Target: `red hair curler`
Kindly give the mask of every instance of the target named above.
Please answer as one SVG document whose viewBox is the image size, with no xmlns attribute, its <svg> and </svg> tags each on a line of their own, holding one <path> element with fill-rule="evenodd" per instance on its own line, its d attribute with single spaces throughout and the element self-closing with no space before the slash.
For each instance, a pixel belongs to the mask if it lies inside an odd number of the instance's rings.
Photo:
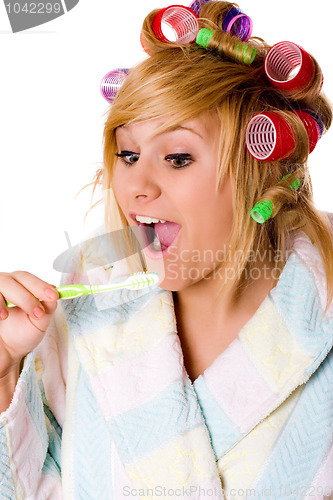
<svg viewBox="0 0 333 500">
<path fill-rule="evenodd" d="M 128 68 L 118 68 L 107 73 L 103 78 L 101 82 L 100 88 L 102 96 L 111 104 L 114 100 L 120 87 L 121 87 L 128 74 Z"/>
<path fill-rule="evenodd" d="M 260 161 L 278 161 L 290 157 L 295 148 L 296 142 L 296 136 L 294 130 L 288 122 L 278 114 L 274 112 L 266 112 L 256 115 L 249 121 L 246 132 L 246 145 L 249 152 L 254 158 Z M 315 118 L 310 114 L 303 110 L 298 110 L 294 111 L 302 121 L 306 129 L 309 141 L 309 154 L 313 151 L 321 135 L 320 128 Z"/>
<path fill-rule="evenodd" d="M 290 156 L 296 145 L 295 135 L 291 126 L 279 114 L 272 112 L 265 112 L 252 117 L 248 124 L 246 132 L 246 145 L 249 152 L 255 159 L 262 161 L 276 161 Z"/>
<path fill-rule="evenodd" d="M 180 5 L 172 5 L 170 6 L 159 10 L 159 11 L 155 16 L 152 22 L 152 29 L 157 39 L 165 43 L 173 42 L 184 43 L 190 43 L 195 40 L 199 30 L 198 15 L 188 7 Z M 172 29 L 176 37 L 176 40 L 172 40 L 168 39 L 163 31 L 163 24 Z"/>
<path fill-rule="evenodd" d="M 304 108 L 303 111 L 304 111 L 310 115 L 314 120 L 315 121 L 318 128 L 319 134 L 319 140 L 324 133 L 325 129 L 325 128 L 324 124 L 322 120 L 319 116 L 313 109 L 309 108 Z"/>
<path fill-rule="evenodd" d="M 312 115 L 307 112 L 303 110 L 298 110 L 294 112 L 299 116 L 303 123 L 306 129 L 308 135 L 309 141 L 309 154 L 313 151 L 321 135 L 321 131 L 319 126 L 315 119 Z"/>
<path fill-rule="evenodd" d="M 282 90 L 290 92 L 303 90 L 314 80 L 316 71 L 314 62 L 311 56 L 301 47 L 291 42 L 284 41 L 273 45 L 266 55 L 265 60 L 265 69 L 266 75 L 273 85 Z"/>
<path fill-rule="evenodd" d="M 151 49 L 150 51 L 149 48 L 145 45 L 143 35 L 143 33 L 141 29 L 140 36 L 140 42 L 143 49 L 148 55 L 152 55 Z"/>
</svg>

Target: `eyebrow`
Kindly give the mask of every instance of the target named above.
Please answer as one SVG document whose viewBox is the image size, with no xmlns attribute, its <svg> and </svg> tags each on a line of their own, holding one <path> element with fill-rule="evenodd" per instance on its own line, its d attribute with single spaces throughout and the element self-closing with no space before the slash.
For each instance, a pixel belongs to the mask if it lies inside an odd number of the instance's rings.
<svg viewBox="0 0 333 500">
<path fill-rule="evenodd" d="M 180 125 L 174 125 L 169 127 L 165 130 L 156 134 L 154 133 L 151 134 L 152 137 L 158 137 L 175 131 L 182 130 L 188 131 L 195 134 L 201 138 L 203 140 L 204 140 L 202 136 L 197 132 L 193 129 L 189 127 L 185 127 Z M 126 130 L 126 124 L 121 126 L 118 128 L 122 128 Z"/>
<path fill-rule="evenodd" d="M 157 134 L 155 135 L 158 136 L 162 135 L 179 130 L 183 130 L 188 131 L 197 135 L 203 140 L 203 137 L 197 132 L 193 129 L 189 127 L 185 127 L 180 125 L 175 125 L 168 128 L 168 129 Z"/>
</svg>

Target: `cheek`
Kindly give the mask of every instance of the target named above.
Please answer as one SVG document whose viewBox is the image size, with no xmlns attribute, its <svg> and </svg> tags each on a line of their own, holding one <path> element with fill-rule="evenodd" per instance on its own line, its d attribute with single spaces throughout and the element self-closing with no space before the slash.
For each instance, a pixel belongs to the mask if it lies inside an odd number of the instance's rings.
<svg viewBox="0 0 333 500">
<path fill-rule="evenodd" d="M 206 220 L 207 234 L 211 234 L 213 238 L 225 238 L 229 236 L 232 228 L 234 215 L 232 190 L 230 181 L 227 178 L 217 193 L 216 191 L 215 180 L 210 191 L 205 193 L 205 197 L 202 201 L 202 209 L 200 215 L 201 221 Z"/>
<path fill-rule="evenodd" d="M 120 170 L 116 167 L 113 175 L 112 184 L 114 194 L 117 201 L 121 207 L 123 206 L 125 198 L 126 198 L 125 194 L 124 185 L 124 180 L 122 175 L 120 174 Z"/>
<path fill-rule="evenodd" d="M 128 211 L 128 197 L 126 193 L 125 185 L 124 181 L 123 176 L 118 173 L 116 168 L 112 181 L 112 189 L 114 197 L 121 211 L 127 220 L 128 223 L 130 223 L 126 216 L 125 215 Z"/>
<path fill-rule="evenodd" d="M 202 172 L 195 171 L 191 176 L 187 176 L 185 180 L 180 182 L 175 182 L 173 186 L 173 192 L 175 199 L 179 200 L 179 202 L 183 210 L 192 214 L 201 214 L 207 208 L 207 202 L 210 203 L 212 199 L 212 191 L 209 180 L 206 175 L 202 175 Z"/>
<path fill-rule="evenodd" d="M 216 218 L 217 222 L 222 229 L 223 226 L 223 231 L 225 234 L 229 234 L 231 230 L 233 222 L 234 213 L 233 204 L 233 197 L 232 193 L 231 184 L 229 180 L 227 180 L 221 191 L 218 195 L 216 206 Z"/>
<path fill-rule="evenodd" d="M 217 192 L 217 185 L 215 165 L 206 169 L 206 172 L 199 172 L 187 183 L 185 188 L 180 193 L 182 202 L 191 212 L 201 219 L 207 219 L 208 226 L 213 218 L 218 224 L 232 218 L 233 208 L 233 199 L 230 179 L 227 176 Z"/>
</svg>

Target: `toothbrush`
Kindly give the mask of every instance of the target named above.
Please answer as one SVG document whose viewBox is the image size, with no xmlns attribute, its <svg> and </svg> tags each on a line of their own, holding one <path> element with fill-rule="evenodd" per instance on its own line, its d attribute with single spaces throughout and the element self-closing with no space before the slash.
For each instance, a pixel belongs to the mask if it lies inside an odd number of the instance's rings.
<svg viewBox="0 0 333 500">
<path fill-rule="evenodd" d="M 131 290 L 135 290 L 145 288 L 156 284 L 160 281 L 158 273 L 154 272 L 139 272 L 131 275 L 123 282 L 112 285 L 91 285 L 75 284 L 62 286 L 56 288 L 59 294 L 59 299 L 66 300 L 80 297 L 84 295 L 101 293 L 114 290 L 127 288 Z M 7 307 L 15 307 L 15 304 L 6 301 Z"/>
</svg>

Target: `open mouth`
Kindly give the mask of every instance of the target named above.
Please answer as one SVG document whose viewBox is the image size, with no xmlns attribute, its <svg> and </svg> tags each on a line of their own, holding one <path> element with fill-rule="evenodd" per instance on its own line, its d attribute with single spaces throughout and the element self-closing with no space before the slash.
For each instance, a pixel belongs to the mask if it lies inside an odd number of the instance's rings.
<svg viewBox="0 0 333 500">
<path fill-rule="evenodd" d="M 138 226 L 142 227 L 145 246 L 155 253 L 162 253 L 166 252 L 176 238 L 181 228 L 179 224 L 168 221 L 162 223 L 160 222 L 147 224 L 147 223 L 138 222 Z"/>
</svg>

